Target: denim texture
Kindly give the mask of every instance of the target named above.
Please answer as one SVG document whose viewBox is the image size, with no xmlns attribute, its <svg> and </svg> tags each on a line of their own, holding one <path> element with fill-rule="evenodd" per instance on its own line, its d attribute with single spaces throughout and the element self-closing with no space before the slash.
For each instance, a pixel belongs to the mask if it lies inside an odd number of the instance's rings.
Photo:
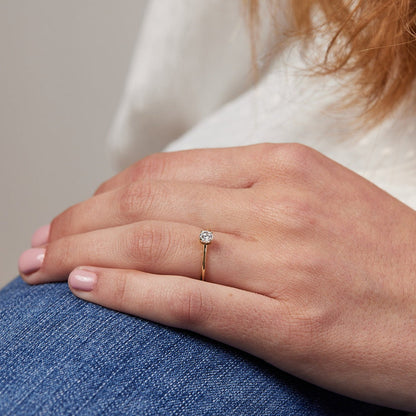
<svg viewBox="0 0 416 416">
<path fill-rule="evenodd" d="M 85 302 L 72 295 L 65 283 L 48 284 L 31 287 L 18 277 L 0 292 L 0 415 L 193 415 L 250 416 L 283 415 L 287 416 L 396 415 L 401 413 L 355 401 L 312 386 L 274 368 L 258 359 L 222 344 L 188 332 L 169 328 Z"/>
</svg>

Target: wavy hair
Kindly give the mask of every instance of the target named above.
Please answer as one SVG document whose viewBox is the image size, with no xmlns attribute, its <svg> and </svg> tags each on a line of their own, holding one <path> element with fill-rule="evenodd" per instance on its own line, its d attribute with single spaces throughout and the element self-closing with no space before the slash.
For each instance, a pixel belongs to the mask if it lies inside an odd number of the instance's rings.
<svg viewBox="0 0 416 416">
<path fill-rule="evenodd" d="M 295 30 L 293 36 L 300 37 L 305 41 L 305 45 L 314 40 L 320 34 L 330 35 L 326 50 L 321 59 L 313 64 L 312 72 L 320 74 L 348 74 L 352 89 L 350 83 L 344 102 L 347 106 L 360 104 L 364 119 L 371 124 L 379 122 L 394 110 L 401 103 L 407 99 L 415 100 L 415 96 L 410 93 L 415 82 L 416 74 L 416 0 L 289 0 Z M 260 0 L 243 0 L 246 4 L 252 36 L 252 43 L 256 43 L 254 35 L 260 22 L 259 15 Z M 280 2 L 273 0 L 261 0 L 270 8 L 269 12 L 277 14 Z M 318 9 L 325 18 L 317 24 L 314 17 Z M 252 45 L 252 53 L 256 50 Z"/>
</svg>

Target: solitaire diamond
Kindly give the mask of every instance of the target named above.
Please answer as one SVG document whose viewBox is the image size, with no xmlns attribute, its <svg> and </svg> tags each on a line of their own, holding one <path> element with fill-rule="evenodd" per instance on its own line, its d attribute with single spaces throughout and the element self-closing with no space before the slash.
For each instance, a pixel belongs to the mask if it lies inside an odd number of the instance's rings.
<svg viewBox="0 0 416 416">
<path fill-rule="evenodd" d="M 205 231 L 201 231 L 199 238 L 200 238 L 200 242 L 203 244 L 210 244 L 213 239 L 213 233 L 210 231 L 203 230 Z"/>
</svg>

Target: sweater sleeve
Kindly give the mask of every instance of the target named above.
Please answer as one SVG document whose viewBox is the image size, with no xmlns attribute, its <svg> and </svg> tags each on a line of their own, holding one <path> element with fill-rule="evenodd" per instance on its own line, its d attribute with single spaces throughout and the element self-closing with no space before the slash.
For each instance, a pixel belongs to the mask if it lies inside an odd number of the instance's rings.
<svg viewBox="0 0 416 416">
<path fill-rule="evenodd" d="M 148 6 L 134 56 L 123 96 L 109 135 L 110 150 L 118 167 L 124 167 L 148 154 L 159 151 L 218 108 L 242 93 L 253 84 L 253 65 L 251 53 L 250 34 L 244 15 L 243 0 L 177 0 L 173 1 L 151 0 Z M 261 69 L 262 57 L 276 40 L 274 22 L 265 9 L 257 44 L 257 55 Z"/>
</svg>

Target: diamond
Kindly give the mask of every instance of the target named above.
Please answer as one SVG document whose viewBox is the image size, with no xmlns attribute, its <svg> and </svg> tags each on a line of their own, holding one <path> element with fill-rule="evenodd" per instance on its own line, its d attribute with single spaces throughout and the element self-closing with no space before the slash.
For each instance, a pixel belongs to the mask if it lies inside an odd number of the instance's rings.
<svg viewBox="0 0 416 416">
<path fill-rule="evenodd" d="M 200 238 L 200 242 L 203 244 L 210 244 L 213 239 L 213 233 L 210 231 L 202 230 L 199 237 Z"/>
</svg>

